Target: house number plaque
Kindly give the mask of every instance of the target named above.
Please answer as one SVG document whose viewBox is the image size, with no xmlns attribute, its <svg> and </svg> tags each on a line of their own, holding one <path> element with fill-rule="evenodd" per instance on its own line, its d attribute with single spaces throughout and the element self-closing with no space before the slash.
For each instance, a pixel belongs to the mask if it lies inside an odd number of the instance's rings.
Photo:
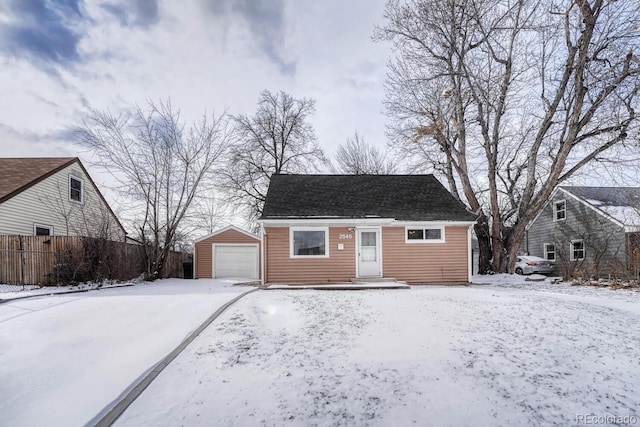
<svg viewBox="0 0 640 427">
<path fill-rule="evenodd" d="M 344 234 L 339 234 L 339 239 L 342 240 L 349 239 L 353 239 L 353 235 L 350 233 L 342 233 Z"/>
</svg>

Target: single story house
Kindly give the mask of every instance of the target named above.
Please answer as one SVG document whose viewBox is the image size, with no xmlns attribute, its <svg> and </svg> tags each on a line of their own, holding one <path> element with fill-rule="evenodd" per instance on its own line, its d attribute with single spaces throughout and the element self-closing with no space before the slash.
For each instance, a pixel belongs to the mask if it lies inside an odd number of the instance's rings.
<svg viewBox="0 0 640 427">
<path fill-rule="evenodd" d="M 472 265 L 471 229 L 475 222 L 475 216 L 432 175 L 301 175 L 279 174 L 271 177 L 262 215 L 259 219 L 262 237 L 262 276 L 266 283 L 327 283 L 346 282 L 352 279 L 393 278 L 412 284 L 433 283 L 464 283 L 470 280 Z"/>
<path fill-rule="evenodd" d="M 261 238 L 259 236 L 231 225 L 194 241 L 194 278 L 224 278 L 231 277 L 238 278 L 257 279 L 261 278 L 260 258 Z"/>
<path fill-rule="evenodd" d="M 630 273 L 637 277 L 640 266 L 640 187 L 606 187 L 560 186 L 553 192 L 544 208 L 528 225 L 522 251 L 528 254 L 542 257 L 555 262 L 556 273 L 566 276 L 625 276 Z"/>
<path fill-rule="evenodd" d="M 118 241 L 125 241 L 126 231 L 77 157 L 47 158 L 35 158 L 0 158 L 0 235 L 45 235 L 102 237 Z"/>
</svg>

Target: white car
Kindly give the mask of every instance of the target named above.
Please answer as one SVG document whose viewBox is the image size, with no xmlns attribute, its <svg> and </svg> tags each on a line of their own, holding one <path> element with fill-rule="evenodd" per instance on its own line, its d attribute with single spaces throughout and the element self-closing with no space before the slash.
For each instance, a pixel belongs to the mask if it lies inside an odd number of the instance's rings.
<svg viewBox="0 0 640 427">
<path fill-rule="evenodd" d="M 532 273 L 548 274 L 552 273 L 554 269 L 554 262 L 535 256 L 518 256 L 516 262 L 514 270 L 516 274 L 523 275 L 534 274 Z"/>
</svg>

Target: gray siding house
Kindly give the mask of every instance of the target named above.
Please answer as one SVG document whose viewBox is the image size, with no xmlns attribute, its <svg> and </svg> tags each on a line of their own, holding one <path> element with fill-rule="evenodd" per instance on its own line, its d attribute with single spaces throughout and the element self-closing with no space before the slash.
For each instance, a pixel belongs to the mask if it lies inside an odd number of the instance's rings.
<svg viewBox="0 0 640 427">
<path fill-rule="evenodd" d="M 562 186 L 555 190 L 546 206 L 528 226 L 522 250 L 527 254 L 538 256 L 555 262 L 555 273 L 567 277 L 575 276 L 582 277 L 637 277 L 640 266 L 640 188 L 632 187 L 584 187 Z"/>
</svg>

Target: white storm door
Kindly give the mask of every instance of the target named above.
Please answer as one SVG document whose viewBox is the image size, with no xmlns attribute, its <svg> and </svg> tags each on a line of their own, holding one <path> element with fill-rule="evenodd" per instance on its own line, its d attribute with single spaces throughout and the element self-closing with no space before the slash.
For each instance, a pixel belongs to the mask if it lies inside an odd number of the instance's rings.
<svg viewBox="0 0 640 427">
<path fill-rule="evenodd" d="M 380 246 L 380 229 L 360 229 L 357 231 L 358 243 L 358 277 L 379 277 L 381 273 Z"/>
</svg>

